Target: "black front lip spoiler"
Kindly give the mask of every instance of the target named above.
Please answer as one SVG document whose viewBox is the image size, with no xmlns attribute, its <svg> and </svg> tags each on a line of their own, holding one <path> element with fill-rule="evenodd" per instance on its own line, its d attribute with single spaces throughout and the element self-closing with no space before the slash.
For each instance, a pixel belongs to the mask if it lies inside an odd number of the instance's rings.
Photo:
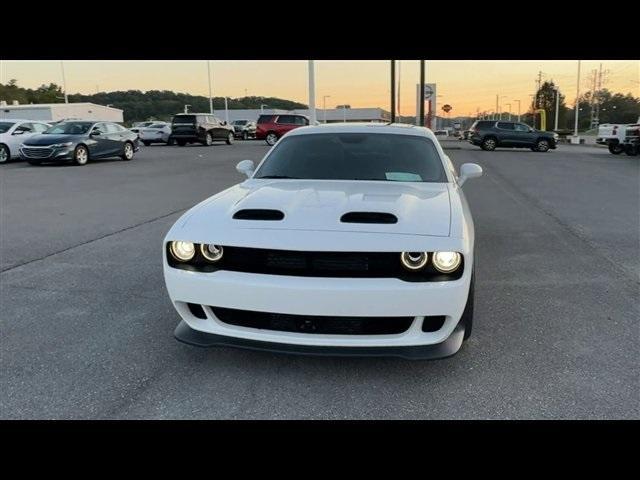
<svg viewBox="0 0 640 480">
<path fill-rule="evenodd" d="M 412 346 L 380 347 L 354 347 L 316 346 L 266 342 L 213 334 L 195 330 L 189 327 L 186 322 L 180 321 L 173 334 L 177 340 L 190 345 L 201 347 L 223 346 L 262 351 L 300 355 L 348 357 L 397 357 L 410 360 L 429 360 L 446 358 L 456 354 L 462 345 L 465 329 L 463 323 L 459 322 L 455 329 L 447 339 L 439 344 Z"/>
</svg>

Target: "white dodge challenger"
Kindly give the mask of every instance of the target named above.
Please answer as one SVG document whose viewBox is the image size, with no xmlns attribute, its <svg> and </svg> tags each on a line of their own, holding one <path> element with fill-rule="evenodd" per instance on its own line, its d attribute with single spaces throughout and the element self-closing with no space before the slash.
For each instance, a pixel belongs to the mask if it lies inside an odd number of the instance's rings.
<svg viewBox="0 0 640 480">
<path fill-rule="evenodd" d="M 248 179 L 209 198 L 187 211 L 171 228 L 163 243 L 164 276 L 169 297 L 182 319 L 174 333 L 178 340 L 197 346 L 223 345 L 290 353 L 371 356 L 396 356 L 414 359 L 441 358 L 455 354 L 472 331 L 474 278 L 474 224 L 461 186 L 466 180 L 483 174 L 478 164 L 462 164 L 459 176 L 431 130 L 404 124 L 365 124 L 332 124 L 299 128 L 283 136 L 256 167 L 247 159 L 236 166 Z"/>
</svg>

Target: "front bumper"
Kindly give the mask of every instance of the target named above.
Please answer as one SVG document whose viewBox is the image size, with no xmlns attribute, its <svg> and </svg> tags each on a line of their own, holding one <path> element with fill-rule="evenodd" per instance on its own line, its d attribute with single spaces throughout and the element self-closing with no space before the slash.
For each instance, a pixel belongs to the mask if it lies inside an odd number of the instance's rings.
<svg viewBox="0 0 640 480">
<path fill-rule="evenodd" d="M 177 340 L 190 345 L 201 347 L 223 346 L 254 350 L 301 355 L 353 357 L 397 357 L 412 360 L 425 360 L 440 359 L 452 356 L 460 349 L 464 336 L 464 326 L 460 322 L 450 336 L 444 341 L 438 344 L 430 345 L 383 347 L 335 347 L 289 344 L 251 340 L 237 337 L 232 337 L 208 333 L 192 329 L 185 321 L 180 321 L 173 334 Z"/>
<path fill-rule="evenodd" d="M 393 278 L 322 278 L 221 271 L 210 273 L 191 272 L 170 267 L 165 260 L 164 271 L 166 286 L 170 299 L 185 324 L 197 333 L 187 334 L 184 327 L 179 327 L 176 334 L 180 340 L 201 345 L 235 344 L 257 348 L 254 342 L 266 342 L 265 349 L 274 350 L 273 344 L 301 353 L 318 348 L 345 349 L 344 354 L 354 355 L 349 349 L 359 350 L 361 355 L 369 355 L 368 349 L 387 349 L 391 355 L 403 348 L 433 346 L 449 341 L 457 328 L 466 304 L 470 286 L 471 268 L 466 268 L 460 279 L 440 282 L 407 282 Z M 296 332 L 252 328 L 226 323 L 217 318 L 211 306 L 277 314 L 346 317 L 413 317 L 409 328 L 402 333 L 369 335 L 327 334 Z M 440 329 L 434 332 L 421 331 L 424 316 L 444 316 L 445 320 Z M 202 305 L 206 318 L 198 318 L 189 310 L 188 303 Z M 452 341 L 433 351 L 441 353 L 460 344 Z"/>
<path fill-rule="evenodd" d="M 28 146 L 19 148 L 19 155 L 22 160 L 34 160 L 50 162 L 71 160 L 73 159 L 74 147 L 65 147 L 53 148 L 46 146 L 41 147 L 37 146 Z"/>
</svg>

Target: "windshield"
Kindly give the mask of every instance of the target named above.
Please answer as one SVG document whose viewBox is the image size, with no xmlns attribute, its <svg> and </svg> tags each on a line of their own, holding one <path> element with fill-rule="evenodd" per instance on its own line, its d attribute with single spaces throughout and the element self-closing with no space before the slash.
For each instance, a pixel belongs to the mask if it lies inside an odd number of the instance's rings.
<svg viewBox="0 0 640 480">
<path fill-rule="evenodd" d="M 5 133 L 16 123 L 11 122 L 0 122 L 0 133 Z"/>
<path fill-rule="evenodd" d="M 370 180 L 412 182 L 447 182 L 442 162 L 433 142 L 428 138 L 410 135 L 370 133 L 323 133 L 321 134 L 298 135 L 282 139 L 275 147 L 253 178 L 288 178 L 330 180 Z"/>
<path fill-rule="evenodd" d="M 95 123 L 91 122 L 65 122 L 52 126 L 42 133 L 49 134 L 64 134 L 79 135 L 88 133 L 91 127 Z"/>
<path fill-rule="evenodd" d="M 247 124 L 247 120 L 237 120 L 232 123 L 235 125 L 245 125 Z"/>
</svg>

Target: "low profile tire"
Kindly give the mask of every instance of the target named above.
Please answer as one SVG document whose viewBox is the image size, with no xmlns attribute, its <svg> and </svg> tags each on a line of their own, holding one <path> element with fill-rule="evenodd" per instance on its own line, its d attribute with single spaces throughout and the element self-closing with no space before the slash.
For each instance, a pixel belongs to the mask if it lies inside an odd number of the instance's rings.
<svg viewBox="0 0 640 480">
<path fill-rule="evenodd" d="M 177 143 L 179 146 L 184 147 L 186 145 L 186 141 L 182 140 L 178 140 Z"/>
<path fill-rule="evenodd" d="M 10 159 L 11 157 L 9 148 L 5 145 L 4 144 L 0 144 L 0 164 L 3 163 L 7 163 Z"/>
<path fill-rule="evenodd" d="M 148 147 L 149 146 L 151 145 L 151 142 L 147 141 L 143 141 L 143 144 Z"/>
<path fill-rule="evenodd" d="M 617 155 L 622 153 L 625 149 L 623 145 L 610 143 L 609 145 L 608 143 L 608 149 L 611 154 Z"/>
<path fill-rule="evenodd" d="M 121 157 L 123 160 L 128 161 L 132 160 L 134 155 L 134 149 L 133 145 L 129 142 L 126 142 L 124 146 L 124 151 L 122 156 Z"/>
<path fill-rule="evenodd" d="M 474 295 L 475 273 L 475 268 L 472 274 L 467 302 L 460 321 L 464 323 L 465 329 L 463 341 L 466 341 L 471 335 L 473 323 L 474 305 Z"/>
<path fill-rule="evenodd" d="M 242 139 L 244 140 L 248 140 L 249 137 L 248 132 L 244 131 L 242 134 Z"/>
<path fill-rule="evenodd" d="M 213 138 L 211 134 L 209 133 L 208 132 L 205 136 L 204 145 L 209 146 L 211 146 L 213 143 Z"/>
<path fill-rule="evenodd" d="M 493 138 L 485 138 L 481 143 L 481 148 L 486 151 L 494 151 L 497 145 L 497 141 Z"/>
<path fill-rule="evenodd" d="M 234 142 L 235 136 L 234 138 L 234 133 L 230 132 L 227 137 L 226 141 L 227 145 L 232 145 Z"/>
<path fill-rule="evenodd" d="M 540 152 L 546 152 L 550 149 L 549 142 L 546 140 L 541 139 L 536 142 L 535 147 L 535 151 Z"/>
<path fill-rule="evenodd" d="M 73 157 L 73 164 L 80 166 L 86 165 L 89 159 L 89 153 L 87 147 L 83 145 L 78 145 L 75 150 Z"/>
<path fill-rule="evenodd" d="M 278 138 L 276 134 L 272 132 L 272 133 L 267 134 L 265 140 L 268 145 L 271 146 L 275 145 L 275 144 L 278 140 Z"/>
</svg>

